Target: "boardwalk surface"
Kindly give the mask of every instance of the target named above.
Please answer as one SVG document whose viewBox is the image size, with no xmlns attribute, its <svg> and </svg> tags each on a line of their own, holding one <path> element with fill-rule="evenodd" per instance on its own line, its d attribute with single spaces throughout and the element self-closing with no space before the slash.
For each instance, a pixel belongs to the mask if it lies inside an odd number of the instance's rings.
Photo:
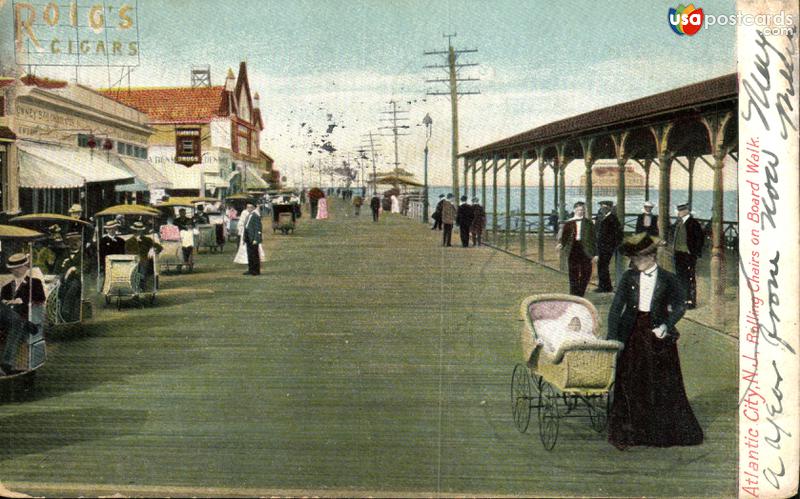
<svg viewBox="0 0 800 499">
<path fill-rule="evenodd" d="M 527 434 L 519 434 L 510 420 L 509 384 L 512 367 L 520 360 L 518 306 L 526 294 L 566 291 L 565 276 L 490 249 L 440 248 L 437 234 L 401 216 L 387 216 L 379 224 L 347 216 L 342 206 L 334 203 L 331 221 L 303 221 L 294 236 L 267 236 L 265 274 L 257 279 L 240 275 L 244 268 L 230 264 L 231 254 L 202 256 L 195 274 L 163 277 L 163 292 L 154 308 L 100 309 L 80 333 L 55 337 L 49 363 L 40 371 L 32 400 L 1 405 L 0 480 L 9 487 L 35 494 L 214 495 L 293 494 L 354 495 L 443 494 L 732 496 L 735 492 L 736 353 L 733 341 L 695 324 L 682 321 L 681 357 L 688 394 L 706 435 L 706 443 L 696 448 L 615 450 L 583 420 L 563 423 L 556 450 L 546 452 L 538 440 L 535 418 Z M 605 315 L 610 297 L 591 296 Z"/>
</svg>

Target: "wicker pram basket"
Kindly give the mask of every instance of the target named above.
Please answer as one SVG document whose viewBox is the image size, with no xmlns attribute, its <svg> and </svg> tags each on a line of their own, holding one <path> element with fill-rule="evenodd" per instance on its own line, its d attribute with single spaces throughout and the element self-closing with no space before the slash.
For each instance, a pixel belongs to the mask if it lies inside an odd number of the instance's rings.
<svg viewBox="0 0 800 499">
<path fill-rule="evenodd" d="M 524 323 L 521 336 L 524 359 L 530 369 L 563 392 L 592 394 L 607 392 L 614 380 L 616 356 L 623 346 L 620 342 L 606 339 L 606 333 L 602 330 L 598 312 L 591 302 L 580 297 L 560 294 L 533 295 L 522 301 L 520 312 Z"/>
</svg>

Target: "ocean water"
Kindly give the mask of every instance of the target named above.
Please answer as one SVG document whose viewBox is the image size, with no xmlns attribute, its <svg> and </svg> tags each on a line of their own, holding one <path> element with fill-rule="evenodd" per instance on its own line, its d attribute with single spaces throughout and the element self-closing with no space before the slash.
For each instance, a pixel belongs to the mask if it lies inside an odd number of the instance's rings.
<svg viewBox="0 0 800 499">
<path fill-rule="evenodd" d="M 694 190 L 693 194 L 692 209 L 693 216 L 703 219 L 710 219 L 712 214 L 713 190 Z M 736 190 L 723 192 L 723 219 L 727 222 L 736 222 L 738 218 L 738 194 Z M 539 193 L 538 186 L 526 187 L 526 213 L 538 213 Z M 639 214 L 642 210 L 642 206 L 645 200 L 643 194 L 626 196 L 626 212 L 630 214 Z M 439 195 L 451 192 L 451 186 L 434 186 L 429 188 L 429 200 L 431 213 L 439 199 Z M 585 196 L 581 195 L 577 188 L 566 187 L 566 209 L 568 213 L 572 211 L 573 202 L 585 200 Z M 674 216 L 674 205 L 688 200 L 688 189 L 672 189 L 670 198 L 671 208 L 670 215 Z M 520 211 L 519 206 L 521 187 L 511 187 L 511 200 L 512 224 L 516 225 L 513 213 Z M 554 207 L 554 195 L 552 186 L 545 188 L 545 213 L 549 214 Z M 498 189 L 498 214 L 503 214 L 505 210 L 506 189 L 501 185 Z M 491 225 L 492 195 L 492 189 L 487 185 L 486 200 L 486 210 L 489 218 L 487 222 Z M 616 196 L 599 196 L 595 194 L 593 198 L 593 206 L 590 211 L 596 214 L 598 207 L 597 203 L 602 200 L 610 200 L 616 202 Z M 654 212 L 657 213 L 659 196 L 657 189 L 650 189 L 650 201 L 655 205 Z M 478 198 L 482 199 L 480 185 L 475 193 Z M 528 216 L 528 222 L 532 221 Z"/>
</svg>

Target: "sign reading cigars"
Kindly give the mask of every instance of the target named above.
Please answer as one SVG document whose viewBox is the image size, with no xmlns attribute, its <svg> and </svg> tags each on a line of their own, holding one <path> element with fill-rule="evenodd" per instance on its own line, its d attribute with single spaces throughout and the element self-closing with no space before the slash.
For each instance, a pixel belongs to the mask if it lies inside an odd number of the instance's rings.
<svg viewBox="0 0 800 499">
<path fill-rule="evenodd" d="M 138 0 L 131 0 L 116 5 L 112 5 L 94 0 L 72 0 L 68 2 L 38 2 L 13 0 L 15 35 L 15 56 L 17 64 L 35 66 L 96 66 L 133 67 L 139 65 L 139 46 L 137 8 Z"/>
</svg>

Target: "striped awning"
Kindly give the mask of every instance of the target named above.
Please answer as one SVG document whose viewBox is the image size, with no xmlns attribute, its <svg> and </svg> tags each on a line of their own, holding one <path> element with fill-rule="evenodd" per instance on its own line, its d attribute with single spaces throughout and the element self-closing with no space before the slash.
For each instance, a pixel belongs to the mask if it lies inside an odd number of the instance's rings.
<svg viewBox="0 0 800 499">
<path fill-rule="evenodd" d="M 135 176 L 136 180 L 133 184 L 144 185 L 145 189 L 135 189 L 138 190 L 161 189 L 168 189 L 172 187 L 172 183 L 169 179 L 146 160 L 142 159 L 129 157 L 120 155 L 118 158 L 124 166 Z"/>
<path fill-rule="evenodd" d="M 35 188 L 70 188 L 81 187 L 88 183 L 107 182 L 131 182 L 135 176 L 127 170 L 114 164 L 107 152 L 53 145 L 35 144 L 24 141 L 17 141 L 20 159 L 20 177 L 21 187 Z"/>
</svg>

